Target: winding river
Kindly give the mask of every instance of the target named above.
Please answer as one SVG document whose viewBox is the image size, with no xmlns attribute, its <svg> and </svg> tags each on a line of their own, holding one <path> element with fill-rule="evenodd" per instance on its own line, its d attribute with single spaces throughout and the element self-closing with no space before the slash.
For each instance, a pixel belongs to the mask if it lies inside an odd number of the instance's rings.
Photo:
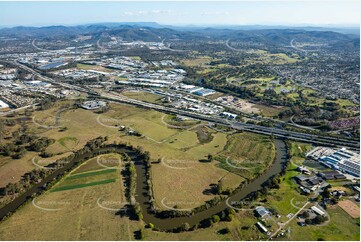
<svg viewBox="0 0 361 242">
<path fill-rule="evenodd" d="M 180 226 L 184 223 L 187 223 L 191 226 L 198 224 L 203 220 L 209 218 L 213 215 L 225 210 L 231 204 L 236 203 L 245 198 L 249 194 L 262 188 L 262 184 L 268 180 L 271 177 L 280 173 L 287 162 L 287 157 L 286 146 L 284 142 L 276 139 L 275 141 L 276 153 L 275 161 L 266 172 L 245 186 L 226 200 L 222 201 L 218 204 L 205 210 L 186 217 L 160 218 L 149 211 L 150 206 L 147 185 L 145 165 L 143 161 L 139 159 L 139 157 L 135 151 L 130 148 L 110 145 L 89 153 L 84 154 L 73 159 L 63 167 L 54 171 L 41 182 L 33 187 L 10 203 L 0 209 L 0 220 L 8 214 L 15 211 L 20 206 L 30 199 L 33 194 L 43 190 L 43 186 L 47 183 L 53 181 L 57 176 L 62 175 L 68 170 L 73 168 L 78 162 L 94 157 L 95 152 L 110 153 L 115 151 L 121 153 L 127 153 L 134 162 L 137 174 L 136 183 L 136 194 L 135 198 L 142 208 L 143 220 L 146 223 L 152 223 L 157 228 L 164 230 L 170 230 Z"/>
<path fill-rule="evenodd" d="M 144 222 L 154 224 L 158 228 L 164 230 L 170 230 L 180 226 L 184 223 L 188 223 L 191 227 L 199 223 L 203 220 L 209 218 L 213 215 L 218 213 L 228 208 L 227 201 L 229 205 L 236 201 L 236 203 L 243 199 L 249 194 L 262 188 L 262 184 L 268 180 L 271 177 L 280 173 L 283 167 L 287 162 L 287 154 L 285 142 L 275 139 L 276 154 L 275 161 L 269 169 L 263 174 L 245 186 L 239 191 L 234 194 L 227 199 L 222 201 L 217 205 L 188 217 L 160 218 L 154 214 L 147 212 L 149 207 L 149 196 L 147 196 L 147 189 L 145 175 L 145 169 L 143 165 L 136 163 L 137 176 L 136 197 L 137 202 L 139 203 L 142 209 Z"/>
</svg>

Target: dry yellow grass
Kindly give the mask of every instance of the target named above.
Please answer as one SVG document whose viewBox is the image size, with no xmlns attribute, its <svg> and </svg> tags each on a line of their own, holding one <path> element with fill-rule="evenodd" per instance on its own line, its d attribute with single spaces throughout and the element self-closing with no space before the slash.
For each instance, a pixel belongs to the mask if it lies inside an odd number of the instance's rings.
<svg viewBox="0 0 361 242">
<path fill-rule="evenodd" d="M 34 152 L 28 152 L 24 157 L 18 160 L 14 160 L 10 157 L 0 157 L 0 187 L 2 187 L 6 185 L 11 182 L 13 183 L 17 181 L 21 178 L 23 174 L 35 168 L 36 167 L 32 164 L 31 159 L 37 154 Z"/>
<path fill-rule="evenodd" d="M 65 191 L 51 192 L 47 192 L 37 198 L 34 203 L 28 203 L 9 218 L 1 223 L 0 230 L 0 239 L 3 240 L 132 240 L 134 231 L 139 229 L 141 222 L 131 221 L 127 218 L 116 215 L 115 209 L 123 208 L 125 202 L 120 174 L 119 172 L 110 174 L 118 176 L 117 182 L 101 185 Z M 60 185 L 68 181 L 64 179 L 57 184 Z"/>
<path fill-rule="evenodd" d="M 215 195 L 207 194 L 207 190 L 211 188 L 211 184 L 216 184 L 220 179 L 224 178 L 224 184 L 226 187 L 233 188 L 237 187 L 243 180 L 241 177 L 216 167 L 213 163 L 203 163 L 186 160 L 173 160 L 165 159 L 162 163 L 153 165 L 152 168 L 152 177 L 154 196 L 158 207 L 162 209 L 167 209 L 167 207 L 174 207 L 176 204 L 178 208 L 184 209 L 188 209 L 200 206 L 206 201 L 215 197 Z"/>
</svg>

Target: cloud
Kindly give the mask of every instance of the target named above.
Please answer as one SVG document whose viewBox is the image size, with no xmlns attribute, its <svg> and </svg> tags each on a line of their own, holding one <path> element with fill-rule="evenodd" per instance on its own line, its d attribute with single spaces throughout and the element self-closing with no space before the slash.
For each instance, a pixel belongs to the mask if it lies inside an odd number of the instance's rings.
<svg viewBox="0 0 361 242">
<path fill-rule="evenodd" d="M 201 12 L 200 15 L 205 16 L 216 16 L 225 15 L 229 15 L 229 12 L 227 11 L 219 11 L 211 12 L 205 11 L 207 12 Z"/>
<path fill-rule="evenodd" d="M 122 15 L 126 16 L 130 16 L 134 15 L 134 13 L 129 11 L 125 11 L 127 12 L 123 12 Z"/>
<path fill-rule="evenodd" d="M 127 16 L 134 16 L 151 15 L 160 15 L 173 14 L 176 12 L 173 10 L 147 10 L 145 11 L 127 11 L 122 13 L 122 15 Z"/>
</svg>

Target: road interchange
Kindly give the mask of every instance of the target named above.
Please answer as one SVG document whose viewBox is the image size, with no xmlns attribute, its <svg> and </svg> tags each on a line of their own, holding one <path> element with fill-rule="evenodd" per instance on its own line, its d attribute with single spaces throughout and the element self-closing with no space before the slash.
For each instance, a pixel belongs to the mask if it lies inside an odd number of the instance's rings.
<svg viewBox="0 0 361 242">
<path fill-rule="evenodd" d="M 43 80 L 62 87 L 79 91 L 111 101 L 125 103 L 173 114 L 177 114 L 209 122 L 212 124 L 221 124 L 237 130 L 247 131 L 255 133 L 269 135 L 280 138 L 309 143 L 322 146 L 339 147 L 345 147 L 354 150 L 359 150 L 360 145 L 358 140 L 348 139 L 329 136 L 325 136 L 293 131 L 283 129 L 279 127 L 268 127 L 255 124 L 251 124 L 233 120 L 191 112 L 186 110 L 178 109 L 157 104 L 150 103 L 126 97 L 117 93 L 101 91 L 96 91 L 70 84 L 58 82 L 51 78 L 42 75 L 35 70 L 18 62 L 12 61 L 6 61 L 6 62 L 17 65 L 19 67 L 29 72 Z"/>
</svg>

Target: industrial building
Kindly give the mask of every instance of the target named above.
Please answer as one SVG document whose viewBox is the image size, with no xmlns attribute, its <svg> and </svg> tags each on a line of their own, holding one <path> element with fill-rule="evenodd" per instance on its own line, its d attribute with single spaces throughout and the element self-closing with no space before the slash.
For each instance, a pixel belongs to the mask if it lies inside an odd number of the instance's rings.
<svg viewBox="0 0 361 242">
<path fill-rule="evenodd" d="M 192 93 L 199 96 L 203 96 L 201 97 L 211 95 L 217 92 L 215 90 L 202 88 L 203 89 L 198 90 Z"/>
<path fill-rule="evenodd" d="M 307 156 L 318 161 L 326 166 L 344 173 L 347 173 L 357 177 L 361 176 L 360 175 L 360 155 L 356 153 L 345 148 L 340 148 L 342 149 L 335 150 L 328 148 L 322 148 L 318 147 L 308 153 Z"/>
<path fill-rule="evenodd" d="M 222 112 L 220 115 L 220 116 L 232 119 L 234 119 L 238 116 L 237 115 L 232 113 L 226 112 Z"/>
<path fill-rule="evenodd" d="M 339 150 L 328 156 L 322 156 L 319 161 L 335 169 L 355 176 L 358 177 L 360 176 L 360 158 L 359 154 L 353 152 L 345 149 L 346 148 L 343 148 Z"/>
</svg>

